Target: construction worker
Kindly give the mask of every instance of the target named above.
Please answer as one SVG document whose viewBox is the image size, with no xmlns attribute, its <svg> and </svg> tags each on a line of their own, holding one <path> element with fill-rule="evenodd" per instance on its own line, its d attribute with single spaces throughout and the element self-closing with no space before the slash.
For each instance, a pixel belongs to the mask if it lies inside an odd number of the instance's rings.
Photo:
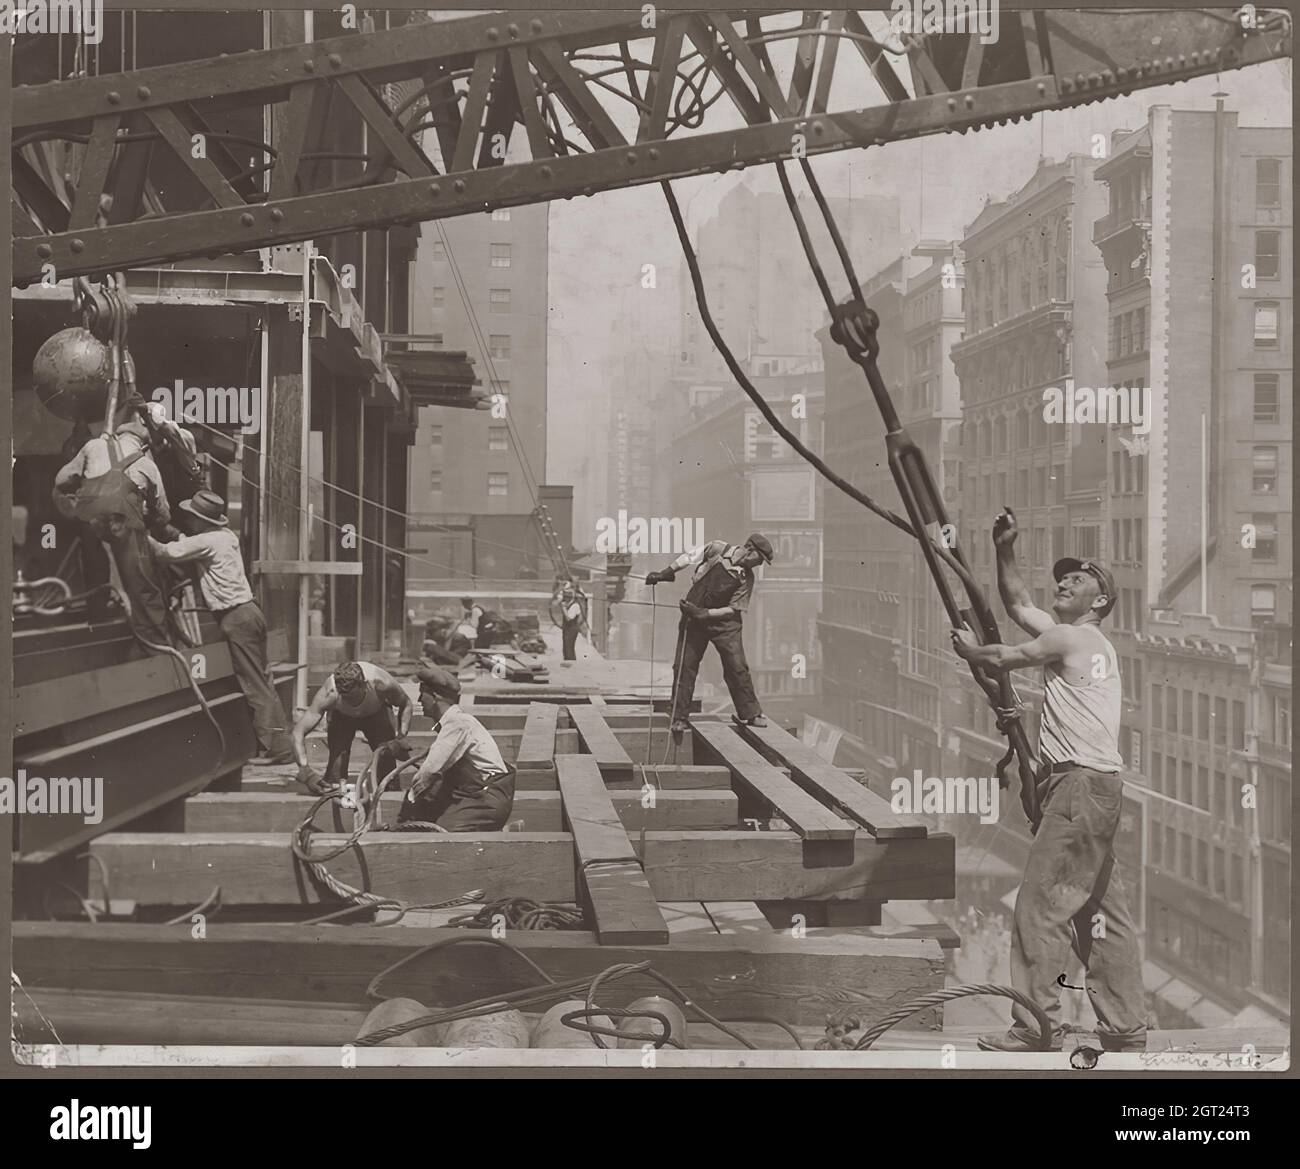
<svg viewBox="0 0 1300 1169">
<path fill-rule="evenodd" d="M 165 544 L 151 539 L 152 553 L 161 563 L 192 564 L 197 568 L 199 589 L 207 606 L 217 620 L 228 645 L 236 677 L 250 709 L 256 734 L 264 752 L 263 761 L 276 764 L 293 762 L 294 752 L 287 730 L 287 720 L 282 703 L 268 677 L 267 625 L 262 610 L 255 600 L 244 567 L 238 537 L 228 526 L 225 499 L 213 491 L 201 490 L 179 507 L 190 533 Z"/>
<path fill-rule="evenodd" d="M 1000 594 L 1009 617 L 1032 637 L 1020 645 L 979 645 L 970 629 L 952 630 L 954 649 L 963 659 L 996 671 L 1041 665 L 1044 677 L 1037 782 L 1041 820 L 1036 826 L 1014 912 L 1011 945 L 1011 985 L 1039 1004 L 1055 1024 L 1059 1017 L 1061 987 L 1071 946 L 1085 967 L 1087 993 L 1098 1020 L 1100 1041 L 1106 1051 L 1144 1050 L 1146 1035 L 1146 1014 L 1139 945 L 1113 849 L 1122 803 L 1122 760 L 1118 748 L 1121 707 L 1121 682 L 1115 650 L 1099 626 L 1118 598 L 1111 573 L 1095 561 L 1064 558 L 1052 567 L 1057 586 L 1051 614 L 1034 606 L 1016 564 L 1014 546 L 1018 533 L 1014 514 L 1007 508 L 996 518 L 993 530 Z M 1031 1013 L 1016 1003 L 1009 1032 L 979 1038 L 984 1051 L 1033 1051 L 1038 1028 Z M 1058 1031 L 1052 1046 L 1062 1046 Z"/>
<path fill-rule="evenodd" d="M 449 831 L 500 831 L 510 816 L 514 798 L 515 770 L 503 761 L 499 748 L 480 722 L 459 707 L 460 685 L 455 676 L 436 666 L 424 666 L 417 672 L 422 712 L 435 721 L 435 739 L 414 777 L 399 811 L 398 824 L 413 822 L 432 822 Z"/>
<path fill-rule="evenodd" d="M 81 442 L 78 450 L 55 475 L 54 504 L 61 515 L 82 519 L 106 548 L 116 571 L 116 584 L 127 607 L 131 627 L 141 640 L 156 645 L 170 645 L 166 586 L 150 545 L 150 535 L 166 541 L 178 534 L 171 526 L 171 513 L 161 474 L 151 451 L 149 430 L 136 416 L 131 400 L 116 410 L 114 432 L 92 435 L 83 422 L 74 428 L 73 439 Z"/>
<path fill-rule="evenodd" d="M 461 598 L 462 611 L 456 631 L 459 636 L 467 638 L 472 645 L 476 643 L 480 633 L 480 628 L 485 610 L 471 598 L 467 596 Z"/>
<path fill-rule="evenodd" d="M 742 546 L 715 540 L 681 555 L 665 569 L 647 574 L 646 583 L 652 585 L 672 581 L 677 570 L 694 564 L 691 588 L 680 605 L 681 613 L 674 663 L 673 733 L 680 733 L 688 729 L 688 715 L 700 662 L 710 641 L 715 646 L 721 660 L 725 681 L 735 707 L 733 721 L 740 725 L 767 726 L 753 688 L 742 641 L 742 614 L 747 610 L 754 583 L 753 569 L 763 563 L 772 564 L 773 552 L 770 542 L 762 534 L 752 533 Z"/>
<path fill-rule="evenodd" d="M 369 662 L 348 661 L 339 665 L 316 693 L 311 703 L 293 726 L 292 748 L 298 764 L 297 780 L 310 794 L 319 795 L 338 787 L 347 779 L 351 746 L 357 732 L 363 734 L 372 751 L 384 750 L 395 759 L 406 760 L 411 751 L 403 740 L 409 729 L 413 706 L 404 689 L 387 671 Z M 327 721 L 328 763 L 323 777 L 309 766 L 305 738 L 318 724 L 323 716 Z M 396 728 L 389 708 L 396 712 Z"/>
<path fill-rule="evenodd" d="M 563 660 L 567 662 L 576 661 L 576 643 L 580 632 L 585 632 L 590 637 L 583 608 L 576 588 L 572 582 L 568 582 L 562 588 L 560 600 L 562 616 L 562 634 Z"/>
</svg>

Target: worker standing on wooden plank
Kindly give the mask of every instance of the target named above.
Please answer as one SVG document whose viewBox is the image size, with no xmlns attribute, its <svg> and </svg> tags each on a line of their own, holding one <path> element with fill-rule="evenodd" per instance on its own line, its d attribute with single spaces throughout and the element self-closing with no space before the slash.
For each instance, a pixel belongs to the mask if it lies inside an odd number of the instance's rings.
<svg viewBox="0 0 1300 1169">
<path fill-rule="evenodd" d="M 575 587 L 571 581 L 563 586 L 561 596 L 563 661 L 568 662 L 576 660 L 576 643 L 580 632 L 586 632 L 589 639 L 590 633 L 587 627 L 584 611 Z"/>
<path fill-rule="evenodd" d="M 679 734 L 689 728 L 688 716 L 700 663 L 710 641 L 715 646 L 721 659 L 725 682 L 736 710 L 732 720 L 742 725 L 767 726 L 755 693 L 744 650 L 742 636 L 742 614 L 747 610 L 754 583 L 753 568 L 773 560 L 773 547 L 763 535 L 755 532 L 739 547 L 717 539 L 679 556 L 666 569 L 649 573 L 645 583 L 653 585 L 674 580 L 677 570 L 694 564 L 691 588 L 680 605 L 682 611 L 674 660 L 674 694 L 672 731 Z"/>
<path fill-rule="evenodd" d="M 312 794 L 320 795 L 339 786 L 347 779 L 351 746 L 357 733 L 362 733 L 373 752 L 383 750 L 399 761 L 407 759 L 411 750 L 402 740 L 409 730 L 413 707 L 404 689 L 387 671 L 369 662 L 350 661 L 340 664 L 318 690 L 310 705 L 298 719 L 293 729 L 292 747 L 298 764 L 297 780 Z M 318 724 L 323 716 L 327 721 L 327 744 L 329 757 L 323 777 L 308 764 L 305 738 Z M 396 729 L 389 708 L 397 713 Z"/>
<path fill-rule="evenodd" d="M 256 735 L 270 764 L 290 763 L 295 757 L 283 706 L 268 676 L 267 624 L 246 576 L 238 536 L 229 529 L 224 498 L 211 490 L 200 490 L 179 505 L 191 533 L 166 543 L 151 540 L 153 555 L 164 564 L 195 564 L 199 573 L 198 586 L 208 607 L 217 620 L 229 648 L 236 678 L 251 710 Z"/>
<path fill-rule="evenodd" d="M 456 677 L 436 666 L 423 666 L 418 672 L 422 713 L 435 720 L 436 737 L 415 776 L 399 811 L 398 822 L 432 822 L 451 832 L 500 831 L 509 818 L 514 798 L 515 770 L 504 762 L 498 747 L 482 723 L 459 707 L 460 685 Z"/>
<path fill-rule="evenodd" d="M 965 660 L 999 671 L 1037 665 L 1044 669 L 1044 696 L 1039 735 L 1038 795 L 1041 813 L 1015 905 L 1011 945 L 1011 984 L 1039 1004 L 1055 1023 L 1059 1016 L 1062 979 L 1071 945 L 1085 967 L 1087 994 L 1096 1014 L 1102 1048 L 1116 1052 L 1146 1049 L 1145 999 L 1139 945 L 1113 849 L 1122 803 L 1122 759 L 1118 747 L 1122 693 L 1116 652 L 1099 627 L 1116 602 L 1115 584 L 1109 571 L 1095 561 L 1064 558 L 1052 567 L 1057 586 L 1052 615 L 1034 606 L 1018 569 L 1013 546 L 1018 534 L 1013 512 L 1005 508 L 993 527 L 1000 594 L 1008 614 L 1033 639 L 1016 646 L 978 643 L 971 630 L 952 630 L 954 649 Z M 996 1051 L 1032 1051 L 1038 1030 L 1031 1014 L 1016 1004 L 1011 1029 L 1003 1035 L 980 1037 L 979 1047 Z"/>
</svg>

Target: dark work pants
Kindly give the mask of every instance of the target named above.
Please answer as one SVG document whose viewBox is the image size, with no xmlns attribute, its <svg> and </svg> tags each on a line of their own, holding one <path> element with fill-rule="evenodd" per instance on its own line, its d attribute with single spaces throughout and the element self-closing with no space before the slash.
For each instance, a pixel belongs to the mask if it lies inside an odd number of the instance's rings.
<svg viewBox="0 0 1300 1169">
<path fill-rule="evenodd" d="M 734 617 L 713 621 L 697 621 L 683 616 L 679 624 L 679 632 L 674 658 L 674 720 L 684 720 L 688 715 L 700 664 L 707 646 L 712 642 L 720 657 L 725 681 L 738 718 L 746 720 L 759 716 L 762 712 L 755 693 L 743 646 L 741 620 Z"/>
<path fill-rule="evenodd" d="M 1137 936 L 1112 848 L 1122 804 L 1122 781 L 1119 775 L 1078 768 L 1049 776 L 1042 820 L 1032 842 L 1014 911 L 1011 951 L 1011 985 L 1041 1005 L 1055 1025 L 1059 1017 L 1061 987 L 1057 981 L 1064 973 L 1071 946 L 1085 967 L 1085 989 L 1099 1022 L 1099 1035 L 1117 1045 L 1143 1047 L 1146 1027 L 1145 995 Z M 1016 1029 L 1038 1034 L 1031 1013 L 1015 1004 L 1012 1012 Z"/>
<path fill-rule="evenodd" d="M 410 799 L 404 799 L 398 817 L 398 824 L 411 821 L 434 822 L 449 832 L 500 831 L 508 820 L 513 805 L 515 776 L 513 770 L 502 775 L 487 778 L 481 790 L 476 792 L 453 786 L 451 778 L 444 780 L 433 793 Z"/>
<path fill-rule="evenodd" d="M 579 625 L 565 623 L 562 628 L 563 661 L 576 661 L 576 644 L 579 632 Z"/>
<path fill-rule="evenodd" d="M 105 544 L 111 554 L 130 609 L 129 622 L 137 635 L 157 645 L 170 646 L 172 642 L 167 625 L 167 606 L 162 573 L 155 560 L 145 528 L 126 527 L 121 536 L 106 538 Z"/>
<path fill-rule="evenodd" d="M 228 644 L 236 677 L 250 707 L 257 738 L 267 752 L 274 755 L 292 751 L 292 743 L 287 730 L 287 721 L 282 704 L 267 675 L 267 629 L 263 613 L 255 602 L 249 601 L 217 614 L 223 636 Z"/>
<path fill-rule="evenodd" d="M 382 744 L 397 738 L 397 732 L 390 716 L 388 707 L 384 706 L 375 714 L 362 718 L 353 718 L 331 712 L 327 717 L 327 743 L 329 758 L 324 777 L 326 781 L 341 784 L 348 778 L 348 767 L 351 747 L 356 734 L 362 732 L 372 752 Z"/>
</svg>

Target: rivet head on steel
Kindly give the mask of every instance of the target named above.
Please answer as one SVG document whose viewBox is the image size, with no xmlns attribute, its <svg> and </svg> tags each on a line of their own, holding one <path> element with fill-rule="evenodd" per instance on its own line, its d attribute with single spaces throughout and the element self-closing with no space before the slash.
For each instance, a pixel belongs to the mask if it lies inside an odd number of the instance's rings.
<svg viewBox="0 0 1300 1169">
<path fill-rule="evenodd" d="M 105 96 L 109 104 L 119 104 L 121 100 L 120 94 L 115 91 L 111 91 Z"/>
<path fill-rule="evenodd" d="M 951 97 L 947 99 L 947 106 L 950 111 L 955 111 L 957 107 L 957 103 L 955 98 Z"/>
<path fill-rule="evenodd" d="M 465 189 L 465 184 L 463 180 L 458 179 L 453 181 L 453 189 L 457 194 L 462 193 Z"/>
<path fill-rule="evenodd" d="M 811 123 L 811 129 L 814 135 L 822 135 L 825 130 L 824 122 L 816 120 Z"/>
<path fill-rule="evenodd" d="M 341 66 L 342 63 L 341 56 L 337 54 L 329 54 L 327 60 L 331 67 L 337 68 Z"/>
<path fill-rule="evenodd" d="M 630 151 L 625 154 L 625 160 L 628 165 L 633 165 L 638 161 L 635 152 Z"/>
<path fill-rule="evenodd" d="M 1063 92 L 1070 92 L 1073 90 L 1074 86 L 1073 80 L 1067 77 L 1063 77 L 1061 80 L 1061 88 Z M 1040 89 L 1044 88 L 1040 83 Z"/>
<path fill-rule="evenodd" d="M 964 98 L 964 104 L 967 109 L 972 109 L 975 105 L 975 99 L 973 95 L 967 94 Z"/>
<path fill-rule="evenodd" d="M 651 160 L 655 161 L 659 159 L 660 153 L 658 149 L 653 147 L 648 150 L 648 155 Z"/>
<path fill-rule="evenodd" d="M 305 73 L 314 73 L 315 69 L 315 62 L 309 59 L 303 62 L 303 68 Z"/>
<path fill-rule="evenodd" d="M 490 41 L 495 41 L 499 39 L 500 34 L 498 29 L 494 27 L 489 27 L 486 31 L 486 38 Z"/>
<path fill-rule="evenodd" d="M 1089 77 L 1089 84 L 1094 87 L 1102 84 L 1102 78 L 1100 73 L 1093 72 Z"/>
<path fill-rule="evenodd" d="M 1128 68 L 1120 67 L 1117 71 L 1117 76 L 1120 82 L 1127 81 L 1129 74 Z"/>
<path fill-rule="evenodd" d="M 1039 82 L 1036 88 L 1039 95 L 1042 96 L 1046 94 L 1046 86 L 1044 82 Z"/>
<path fill-rule="evenodd" d="M 141 100 L 149 100 L 152 95 L 151 89 L 147 86 L 142 85 L 137 90 L 137 97 Z"/>
<path fill-rule="evenodd" d="M 282 221 L 285 216 L 281 208 L 273 208 L 270 213 L 270 217 L 272 221 L 277 223 Z"/>
<path fill-rule="evenodd" d="M 533 19 L 530 23 L 530 30 L 534 33 L 541 33 L 543 29 L 543 22 L 539 19 Z"/>
<path fill-rule="evenodd" d="M 84 251 L 85 246 L 84 241 L 78 238 L 71 241 L 70 248 L 72 252 L 77 253 Z"/>
<path fill-rule="evenodd" d="M 1193 65 L 1199 65 L 1200 61 L 1200 53 L 1197 51 L 1193 51 L 1190 56 L 1190 60 Z"/>
<path fill-rule="evenodd" d="M 53 255 L 53 250 L 50 245 L 42 243 L 36 246 L 36 253 L 38 257 L 44 259 L 48 258 Z"/>
<path fill-rule="evenodd" d="M 1170 56 L 1166 58 L 1165 63 L 1166 68 L 1173 69 L 1175 65 L 1174 57 Z"/>
<path fill-rule="evenodd" d="M 440 196 L 441 192 L 440 184 L 436 183 L 430 184 L 429 192 L 432 196 L 436 197 Z"/>
<path fill-rule="evenodd" d="M 240 219 L 241 226 L 250 227 L 254 225 L 254 217 L 249 211 L 241 214 Z"/>
<path fill-rule="evenodd" d="M 507 26 L 507 32 L 510 37 L 515 38 L 519 36 L 519 26 L 513 23 Z"/>
<path fill-rule="evenodd" d="M 540 171 L 542 178 L 550 180 L 553 176 L 553 168 L 549 166 L 542 166 Z"/>
</svg>

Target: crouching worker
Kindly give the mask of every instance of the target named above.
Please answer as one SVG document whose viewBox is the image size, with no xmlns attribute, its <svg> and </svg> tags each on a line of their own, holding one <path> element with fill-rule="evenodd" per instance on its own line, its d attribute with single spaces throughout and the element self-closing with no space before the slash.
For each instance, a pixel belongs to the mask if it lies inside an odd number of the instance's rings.
<svg viewBox="0 0 1300 1169">
<path fill-rule="evenodd" d="M 349 661 L 340 665 L 319 689 L 308 707 L 296 722 L 293 731 L 293 750 L 298 766 L 297 781 L 311 794 L 320 795 L 343 784 L 347 778 L 351 746 L 357 733 L 362 733 L 373 752 L 384 750 L 395 760 L 405 761 L 411 749 L 401 740 L 408 732 L 413 709 L 411 701 L 399 683 L 385 670 L 368 662 Z M 309 766 L 305 739 L 323 717 L 327 719 L 328 763 L 323 777 Z M 391 761 L 379 760 L 381 775 L 393 765 Z M 396 729 L 389 709 L 397 713 Z"/>
<path fill-rule="evenodd" d="M 456 677 L 436 666 L 424 666 L 418 673 L 421 709 L 426 716 L 436 720 L 436 736 L 401 805 L 397 825 L 416 821 L 436 823 L 449 832 L 501 831 L 510 816 L 514 798 L 515 770 L 504 762 L 498 746 L 480 722 L 459 707 L 460 687 Z"/>
</svg>

